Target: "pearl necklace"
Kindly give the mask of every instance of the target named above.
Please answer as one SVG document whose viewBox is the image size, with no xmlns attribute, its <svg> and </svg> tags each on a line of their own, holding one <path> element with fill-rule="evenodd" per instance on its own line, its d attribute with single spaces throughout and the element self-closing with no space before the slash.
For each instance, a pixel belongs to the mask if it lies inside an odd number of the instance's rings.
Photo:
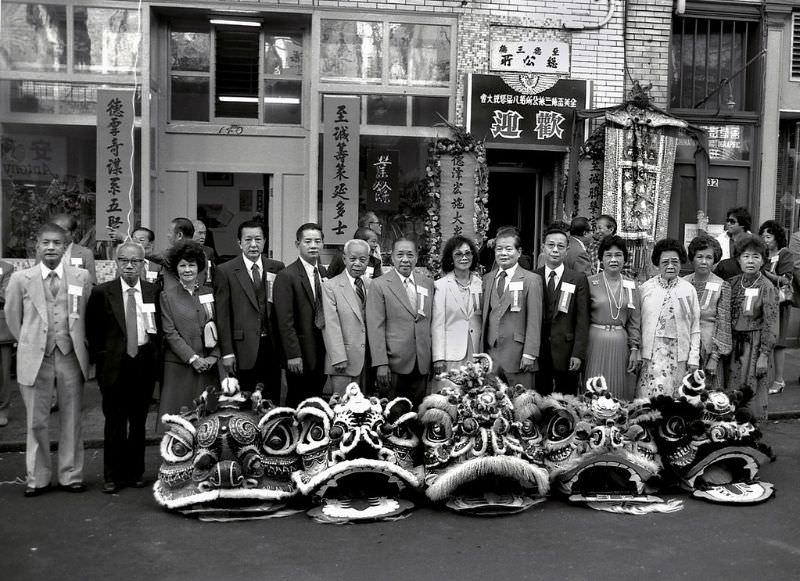
<svg viewBox="0 0 800 581">
<path fill-rule="evenodd" d="M 616 298 L 611 291 L 610 286 L 604 271 L 602 274 L 608 299 L 609 299 L 609 309 L 612 320 L 616 321 L 619 319 L 622 306 L 623 285 L 620 278 L 619 299 Z M 614 308 L 616 308 L 616 317 L 614 314 Z"/>
</svg>

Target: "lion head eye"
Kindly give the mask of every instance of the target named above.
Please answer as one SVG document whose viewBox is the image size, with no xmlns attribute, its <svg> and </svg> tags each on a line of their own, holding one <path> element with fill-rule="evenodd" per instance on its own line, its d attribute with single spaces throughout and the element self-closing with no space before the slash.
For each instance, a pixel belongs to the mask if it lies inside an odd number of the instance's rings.
<svg viewBox="0 0 800 581">
<path fill-rule="evenodd" d="M 447 438 L 447 432 L 444 426 L 440 423 L 433 423 L 428 425 L 426 428 L 425 436 L 428 441 L 435 442 L 444 442 Z"/>
<path fill-rule="evenodd" d="M 296 446 L 298 438 L 297 431 L 290 422 L 283 421 L 270 425 L 263 433 L 263 446 L 266 451 L 272 453 L 284 453 L 290 451 Z"/>
<path fill-rule="evenodd" d="M 162 441 L 161 450 L 162 456 L 166 462 L 183 462 L 189 460 L 193 454 L 193 450 L 192 443 L 187 441 L 176 434 L 170 432 L 165 435 Z"/>
<path fill-rule="evenodd" d="M 547 431 L 548 438 L 552 441 L 562 441 L 571 435 L 574 430 L 574 420 L 568 412 L 559 410 L 550 420 L 548 424 Z"/>
<path fill-rule="evenodd" d="M 683 437 L 686 433 L 686 422 L 681 416 L 670 416 L 661 426 L 661 433 L 665 438 L 674 440 Z"/>
</svg>

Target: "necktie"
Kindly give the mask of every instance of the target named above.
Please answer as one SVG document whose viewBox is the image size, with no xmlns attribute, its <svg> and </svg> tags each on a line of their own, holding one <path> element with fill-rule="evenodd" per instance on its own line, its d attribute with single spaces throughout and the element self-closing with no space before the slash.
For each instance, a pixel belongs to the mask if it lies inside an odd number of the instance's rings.
<svg viewBox="0 0 800 581">
<path fill-rule="evenodd" d="M 505 290 L 505 280 L 507 277 L 507 273 L 504 269 L 499 273 L 496 288 L 498 298 L 502 298 L 503 294 Z"/>
<path fill-rule="evenodd" d="M 555 284 L 555 279 L 556 275 L 555 271 L 551 271 L 548 278 L 548 290 L 551 294 L 554 293 L 556 285 Z"/>
<path fill-rule="evenodd" d="M 365 306 L 366 296 L 365 290 L 364 283 L 360 276 L 354 279 L 355 291 L 358 297 L 361 302 L 362 308 Z"/>
<path fill-rule="evenodd" d="M 59 288 L 58 276 L 55 271 L 51 271 L 48 275 L 48 279 L 49 289 L 52 297 L 56 298 L 58 294 L 58 286 Z"/>
<path fill-rule="evenodd" d="M 263 282 L 258 264 L 253 264 L 252 268 L 251 266 L 252 279 L 254 287 L 257 292 L 262 286 Z"/>
<path fill-rule="evenodd" d="M 135 294 L 136 290 L 132 288 L 127 289 L 126 310 L 126 331 L 127 353 L 132 358 L 136 356 L 138 351 L 138 341 L 137 312 Z"/>
<path fill-rule="evenodd" d="M 412 311 L 416 309 L 416 298 L 417 300 L 416 290 L 409 276 L 405 281 L 406 290 L 408 297 L 410 305 L 412 307 Z"/>
<path fill-rule="evenodd" d="M 318 268 L 314 267 L 314 292 L 315 296 L 314 307 L 314 324 L 318 329 L 322 329 L 324 326 L 324 315 L 321 297 L 322 292 L 321 281 Z"/>
</svg>

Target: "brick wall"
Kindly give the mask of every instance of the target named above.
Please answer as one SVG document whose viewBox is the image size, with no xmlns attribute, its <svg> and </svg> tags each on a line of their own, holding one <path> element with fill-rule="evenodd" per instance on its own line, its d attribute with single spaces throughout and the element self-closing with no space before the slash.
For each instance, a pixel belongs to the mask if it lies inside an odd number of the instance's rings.
<svg viewBox="0 0 800 581">
<path fill-rule="evenodd" d="M 625 35 L 627 50 L 627 66 L 632 78 L 645 85 L 652 82 L 651 96 L 658 107 L 667 108 L 669 96 L 669 54 L 673 0 L 628 0 L 628 25 Z M 626 91 L 630 88 L 631 80 L 625 77 Z"/>
</svg>

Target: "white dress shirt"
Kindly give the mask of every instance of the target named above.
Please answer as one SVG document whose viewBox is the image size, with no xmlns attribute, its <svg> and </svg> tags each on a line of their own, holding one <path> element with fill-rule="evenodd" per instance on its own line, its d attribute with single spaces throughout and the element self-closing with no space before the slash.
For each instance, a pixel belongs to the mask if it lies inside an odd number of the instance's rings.
<svg viewBox="0 0 800 581">
<path fill-rule="evenodd" d="M 549 285 L 550 275 L 551 272 L 555 272 L 556 276 L 555 275 L 554 286 L 558 287 L 560 281 L 563 276 L 565 268 L 563 263 L 555 269 L 545 266 L 545 277 L 544 284 L 546 288 Z"/>
<path fill-rule="evenodd" d="M 306 261 L 302 257 L 298 257 L 305 270 L 311 286 L 313 296 L 316 300 L 315 278 L 314 273 L 316 266 L 312 265 Z M 322 276 L 320 272 L 320 282 L 321 284 Z"/>
<path fill-rule="evenodd" d="M 253 265 L 257 265 L 260 271 L 262 279 L 264 275 L 264 268 L 263 261 L 260 256 L 257 262 L 252 261 L 243 254 L 243 260 L 248 274 L 252 280 L 253 276 L 252 269 Z"/>
</svg>

